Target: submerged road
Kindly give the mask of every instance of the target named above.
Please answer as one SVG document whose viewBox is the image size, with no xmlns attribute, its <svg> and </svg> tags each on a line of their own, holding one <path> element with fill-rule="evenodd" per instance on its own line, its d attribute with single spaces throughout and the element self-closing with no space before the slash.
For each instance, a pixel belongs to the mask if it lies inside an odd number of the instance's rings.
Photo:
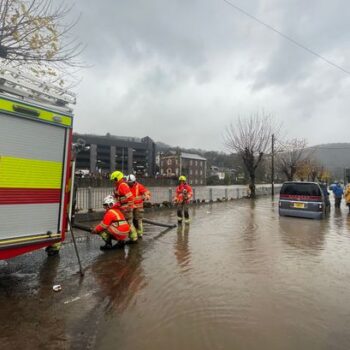
<svg viewBox="0 0 350 350">
<path fill-rule="evenodd" d="M 47 258 L 43 250 L 7 261 L 0 261 L 0 344 L 3 349 L 120 349 L 126 350 L 225 349 L 275 350 L 286 349 L 331 349 L 348 350 L 350 342 L 350 217 L 345 207 L 340 211 L 332 211 L 329 217 L 321 221 L 293 218 L 279 218 L 276 199 L 262 198 L 254 202 L 244 200 L 200 206 L 191 210 L 192 221 L 190 225 L 163 232 L 161 227 L 147 226 L 145 237 L 139 244 L 110 252 L 100 252 L 100 238 L 77 231 L 78 245 L 86 276 L 80 278 L 73 247 L 69 237 L 59 257 Z M 176 221 L 175 212 L 164 211 L 148 215 L 150 219 L 171 223 Z M 62 286 L 62 292 L 53 292 L 52 287 L 55 283 Z"/>
</svg>

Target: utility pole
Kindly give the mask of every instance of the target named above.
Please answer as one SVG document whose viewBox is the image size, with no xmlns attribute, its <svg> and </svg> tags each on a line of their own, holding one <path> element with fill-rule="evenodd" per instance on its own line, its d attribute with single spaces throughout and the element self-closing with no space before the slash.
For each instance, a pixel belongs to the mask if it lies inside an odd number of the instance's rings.
<svg viewBox="0 0 350 350">
<path fill-rule="evenodd" d="M 272 136 L 271 143 L 272 141 L 271 148 L 271 195 L 274 196 L 274 149 L 275 137 L 273 133 Z"/>
</svg>

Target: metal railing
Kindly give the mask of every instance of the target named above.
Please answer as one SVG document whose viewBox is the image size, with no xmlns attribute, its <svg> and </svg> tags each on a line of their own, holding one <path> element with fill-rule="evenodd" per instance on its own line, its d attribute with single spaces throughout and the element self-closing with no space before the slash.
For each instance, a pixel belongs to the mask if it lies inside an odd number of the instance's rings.
<svg viewBox="0 0 350 350">
<path fill-rule="evenodd" d="M 244 198 L 249 196 L 249 191 L 247 186 L 235 185 L 227 187 L 219 186 L 193 187 L 193 201 L 200 202 L 214 202 L 226 200 L 230 200 Z M 101 209 L 103 200 L 106 196 L 113 193 L 113 187 L 96 187 L 98 188 L 89 187 L 87 188 L 78 188 L 77 193 L 77 202 L 76 207 L 79 212 L 93 211 Z M 152 196 L 150 202 L 158 207 L 161 206 L 168 206 L 173 201 L 175 194 L 175 188 L 155 187 L 149 187 Z M 256 196 L 271 195 L 271 185 L 256 185 Z M 279 191 L 281 185 L 275 185 L 275 194 Z"/>
</svg>

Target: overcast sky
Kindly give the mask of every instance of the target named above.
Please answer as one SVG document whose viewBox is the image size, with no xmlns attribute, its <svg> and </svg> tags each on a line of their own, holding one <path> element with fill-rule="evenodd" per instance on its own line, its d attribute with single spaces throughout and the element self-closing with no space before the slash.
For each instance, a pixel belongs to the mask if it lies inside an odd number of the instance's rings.
<svg viewBox="0 0 350 350">
<path fill-rule="evenodd" d="M 75 131 L 83 133 L 110 134 L 141 137 L 147 136 L 174 146 L 202 148 L 209 150 L 224 150 L 222 138 L 225 127 L 239 115 L 248 115 L 262 109 L 270 113 L 283 122 L 287 137 L 305 137 L 310 145 L 328 142 L 349 142 L 350 76 L 287 41 L 277 34 L 235 10 L 222 0 L 77 0 L 74 11 L 83 13 L 81 19 L 75 30 L 83 43 L 87 45 L 82 58 L 93 67 L 82 71 L 82 81 L 76 89 L 78 101 L 75 113 Z M 233 3 L 344 68 L 350 70 L 350 28 L 349 20 L 350 2 L 346 0 L 229 0 Z"/>
</svg>

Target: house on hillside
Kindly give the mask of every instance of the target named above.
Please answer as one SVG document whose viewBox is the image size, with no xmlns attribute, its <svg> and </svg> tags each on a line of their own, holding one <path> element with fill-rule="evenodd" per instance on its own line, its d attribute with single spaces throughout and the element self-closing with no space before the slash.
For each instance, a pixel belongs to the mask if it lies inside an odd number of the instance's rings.
<svg viewBox="0 0 350 350">
<path fill-rule="evenodd" d="M 168 177 L 177 177 L 184 174 L 187 178 L 190 184 L 195 185 L 206 185 L 206 176 L 207 178 L 206 164 L 207 160 L 199 155 L 198 154 L 194 154 L 182 152 L 169 151 L 160 155 L 160 171 L 161 175 Z"/>
</svg>

